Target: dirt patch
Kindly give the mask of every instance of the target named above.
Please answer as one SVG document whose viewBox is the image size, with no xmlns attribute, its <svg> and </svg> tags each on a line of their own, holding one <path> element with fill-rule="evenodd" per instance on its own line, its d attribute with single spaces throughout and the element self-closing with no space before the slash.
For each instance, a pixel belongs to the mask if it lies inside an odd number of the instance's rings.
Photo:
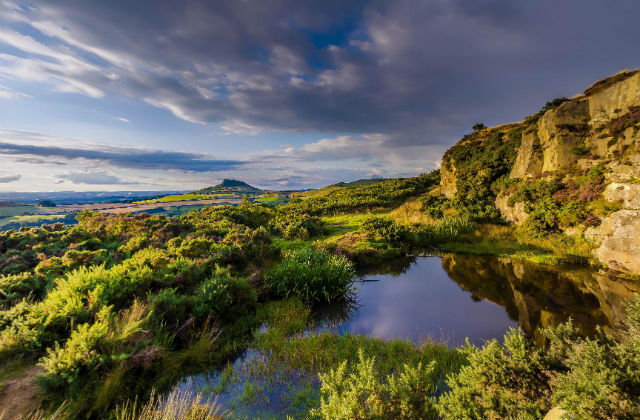
<svg viewBox="0 0 640 420">
<path fill-rule="evenodd" d="M 40 392 L 35 382 L 35 378 L 43 369 L 38 366 L 33 366 L 1 381 L 0 388 L 0 420 L 12 420 L 19 419 L 28 413 L 38 408 L 39 396 Z"/>
</svg>

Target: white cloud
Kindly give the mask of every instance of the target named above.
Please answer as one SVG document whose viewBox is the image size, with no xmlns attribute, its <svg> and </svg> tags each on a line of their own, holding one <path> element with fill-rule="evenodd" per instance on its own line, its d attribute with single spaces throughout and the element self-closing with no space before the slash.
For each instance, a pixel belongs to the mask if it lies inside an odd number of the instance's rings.
<svg viewBox="0 0 640 420">
<path fill-rule="evenodd" d="M 67 171 L 62 174 L 56 175 L 57 178 L 69 181 L 74 184 L 103 185 L 130 184 L 138 184 L 134 182 L 125 182 L 118 177 L 107 172 L 98 170 L 99 171 Z"/>
<path fill-rule="evenodd" d="M 28 98 L 32 97 L 32 96 L 24 93 L 18 92 L 5 86 L 1 85 L 0 86 L 0 98 L 7 99 Z"/>
<path fill-rule="evenodd" d="M 122 117 L 117 117 L 118 120 L 125 123 L 130 123 L 131 121 L 129 119 Z"/>
</svg>

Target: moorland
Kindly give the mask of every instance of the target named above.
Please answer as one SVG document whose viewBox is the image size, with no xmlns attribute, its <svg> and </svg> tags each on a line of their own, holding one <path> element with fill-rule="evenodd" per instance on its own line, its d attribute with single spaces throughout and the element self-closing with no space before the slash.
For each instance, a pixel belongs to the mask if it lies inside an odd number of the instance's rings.
<svg viewBox="0 0 640 420">
<path fill-rule="evenodd" d="M 267 407 L 266 387 L 285 387 L 292 409 L 275 417 L 334 419 L 543 419 L 550 411 L 581 419 L 632 419 L 640 417 L 640 298 L 629 292 L 616 325 L 587 328 L 571 319 L 554 318 L 535 331 L 509 330 L 502 339 L 457 346 L 434 339 L 416 342 L 314 329 L 314 310 L 320 306 L 354 299 L 354 283 L 363 269 L 380 270 L 405 255 L 441 255 L 452 271 L 466 269 L 452 255 L 481 256 L 558 268 L 578 266 L 624 289 L 638 286 L 636 263 L 637 179 L 640 138 L 640 72 L 624 72 L 592 85 L 580 98 L 552 100 L 539 112 L 519 123 L 487 128 L 481 124 L 445 154 L 441 169 L 415 177 L 339 184 L 322 189 L 281 195 L 244 190 L 237 205 L 206 206 L 177 215 L 79 212 L 74 226 L 57 223 L 0 232 L 0 356 L 5 384 L 30 374 L 36 384 L 19 414 L 25 418 L 149 418 L 217 419 L 232 415 L 214 399 L 241 376 L 261 379 L 242 381 L 237 403 L 249 400 Z M 217 385 L 188 394 L 175 389 L 184 377 L 218 371 Z M 566 289 L 541 288 L 535 292 L 550 300 Z M 204 189 L 183 198 L 233 192 Z M 254 354 L 241 368 L 232 361 Z M 480 270 L 470 262 L 467 271 Z"/>
</svg>

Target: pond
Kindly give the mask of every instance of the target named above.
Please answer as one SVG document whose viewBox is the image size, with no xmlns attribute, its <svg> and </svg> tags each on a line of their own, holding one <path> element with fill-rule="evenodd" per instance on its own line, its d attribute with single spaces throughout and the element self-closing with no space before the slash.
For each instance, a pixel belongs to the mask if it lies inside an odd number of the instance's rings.
<svg viewBox="0 0 640 420">
<path fill-rule="evenodd" d="M 358 334 L 385 339 L 403 339 L 418 343 L 431 339 L 452 346 L 464 343 L 465 337 L 479 347 L 488 339 L 501 339 L 509 328 L 520 328 L 540 344 L 545 344 L 539 329 L 560 323 L 571 317 L 584 334 L 592 334 L 597 323 L 609 329 L 624 317 L 622 302 L 637 290 L 637 285 L 584 267 L 566 266 L 547 266 L 501 258 L 448 254 L 450 255 L 406 258 L 384 268 L 361 273 L 360 281 L 356 282 L 354 300 L 317 308 L 313 312 L 314 326 L 307 334 L 328 330 L 336 334 Z M 175 389 L 184 392 L 202 393 L 207 397 L 214 396 L 222 410 L 227 410 L 236 418 L 283 418 L 296 407 L 302 413 L 317 394 L 318 379 L 274 372 L 270 377 L 255 376 L 251 371 L 266 364 L 265 356 L 253 349 L 249 349 L 224 370 L 185 378 Z"/>
<path fill-rule="evenodd" d="M 445 342 L 452 345 L 463 344 L 466 336 L 473 344 L 482 345 L 486 339 L 501 338 L 509 327 L 517 328 L 517 321 L 510 318 L 505 308 L 487 300 L 478 299 L 469 291 L 464 289 L 451 278 L 443 267 L 440 257 L 431 256 L 415 258 L 409 268 L 400 273 L 386 274 L 365 273 L 355 285 L 355 302 L 345 311 L 344 304 L 340 303 L 316 309 L 315 317 L 321 328 L 335 329 L 339 333 L 359 334 L 385 339 L 406 339 L 417 343 L 429 339 Z"/>
</svg>

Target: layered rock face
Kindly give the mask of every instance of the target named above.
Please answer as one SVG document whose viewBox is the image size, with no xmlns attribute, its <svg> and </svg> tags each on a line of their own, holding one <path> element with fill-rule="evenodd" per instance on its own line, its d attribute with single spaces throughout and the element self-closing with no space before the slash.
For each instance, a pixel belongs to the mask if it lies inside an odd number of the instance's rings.
<svg viewBox="0 0 640 420">
<path fill-rule="evenodd" d="M 532 116 L 520 123 L 522 133 L 517 152 L 509 177 L 513 179 L 536 179 L 555 176 L 562 176 L 576 170 L 586 170 L 597 165 L 605 167 L 606 188 L 602 195 L 604 200 L 617 206 L 618 210 L 602 218 L 600 226 L 578 231 L 599 243 L 595 255 L 601 262 L 617 270 L 640 274 L 640 71 L 625 71 L 595 83 L 581 95 L 550 107 L 543 113 Z M 526 222 L 527 214 L 521 202 L 509 207 L 508 191 L 503 191 L 496 197 L 496 206 L 506 220 L 519 224 Z M 450 198 L 455 197 L 457 180 L 455 167 L 460 162 L 454 162 L 445 155 L 442 166 L 442 192 Z M 454 147 L 464 147 L 464 140 Z"/>
</svg>

